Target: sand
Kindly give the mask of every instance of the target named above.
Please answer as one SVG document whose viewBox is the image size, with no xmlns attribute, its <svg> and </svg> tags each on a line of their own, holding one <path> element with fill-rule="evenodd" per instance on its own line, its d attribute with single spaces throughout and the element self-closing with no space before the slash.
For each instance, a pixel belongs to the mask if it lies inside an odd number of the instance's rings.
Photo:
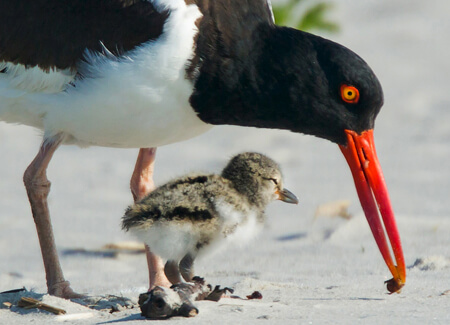
<svg viewBox="0 0 450 325">
<path fill-rule="evenodd" d="M 190 171 L 218 172 L 232 155 L 244 151 L 260 151 L 278 161 L 283 168 L 286 186 L 300 197 L 300 205 L 294 206 L 275 202 L 267 209 L 268 219 L 266 227 L 256 241 L 245 247 L 234 247 L 197 262 L 196 272 L 212 283 L 233 287 L 237 295 L 245 296 L 259 289 L 264 299 L 247 301 L 226 298 L 218 302 L 198 302 L 199 315 L 192 319 L 176 318 L 164 322 L 272 324 L 350 324 L 354 323 L 375 324 L 450 324 L 450 207 L 448 199 L 450 184 L 450 107 L 449 13 L 450 3 L 443 0 L 355 1 L 335 0 L 336 6 L 332 16 L 342 26 L 340 34 L 326 36 L 351 48 L 368 62 L 379 77 L 385 92 L 385 104 L 377 120 L 375 134 L 377 149 L 396 214 L 408 268 L 407 283 L 400 294 L 389 295 L 383 283 L 390 275 L 375 244 L 359 204 L 349 170 L 336 145 L 312 137 L 281 131 L 231 127 L 217 127 L 201 137 L 158 149 L 155 180 L 159 184 Z M 132 240 L 119 226 L 124 209 L 132 202 L 129 181 L 138 150 L 95 148 L 82 149 L 68 145 L 57 151 L 48 172 L 53 187 L 49 199 L 56 239 L 65 275 L 76 291 L 96 295 L 110 294 L 135 300 L 147 285 L 146 261 L 142 254 L 119 254 L 115 257 L 69 254 L 72 248 L 95 250 L 108 243 Z M 63 321 L 76 324 L 143 323 L 137 308 L 112 313 L 90 309 L 75 303 L 46 295 L 45 277 L 35 230 L 22 181 L 23 172 L 38 150 L 40 133 L 30 128 L 0 123 L 0 291 L 24 287 L 33 291 L 47 303 L 68 310 L 65 316 L 57 316 L 34 310 L 0 308 L 0 324 L 47 324 Z M 315 214 L 318 206 L 337 200 L 349 200 L 350 219 Z"/>
</svg>

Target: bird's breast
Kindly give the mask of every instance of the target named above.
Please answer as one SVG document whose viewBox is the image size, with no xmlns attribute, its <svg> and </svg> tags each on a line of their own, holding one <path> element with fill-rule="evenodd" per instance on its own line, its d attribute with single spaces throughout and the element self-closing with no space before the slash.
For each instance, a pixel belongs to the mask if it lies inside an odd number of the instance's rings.
<svg viewBox="0 0 450 325">
<path fill-rule="evenodd" d="M 251 240 L 262 230 L 264 218 L 261 218 L 262 213 L 249 207 L 247 202 L 243 201 L 232 204 L 220 199 L 215 201 L 215 207 L 220 216 L 221 222 L 221 232 L 220 236 L 228 242 L 240 244 L 245 244 Z"/>
</svg>

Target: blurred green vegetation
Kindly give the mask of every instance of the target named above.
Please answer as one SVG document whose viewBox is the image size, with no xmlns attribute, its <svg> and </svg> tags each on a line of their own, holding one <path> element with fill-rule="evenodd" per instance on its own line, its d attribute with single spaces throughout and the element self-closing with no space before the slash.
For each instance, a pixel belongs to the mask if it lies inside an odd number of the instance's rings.
<svg viewBox="0 0 450 325">
<path fill-rule="evenodd" d="M 275 19 L 277 25 L 293 27 L 305 31 L 316 30 L 320 30 L 328 32 L 337 32 L 339 29 L 339 25 L 335 22 L 331 21 L 326 18 L 327 13 L 333 8 L 333 4 L 329 2 L 315 1 L 310 4 L 305 4 L 308 6 L 304 11 L 299 13 L 298 9 L 301 3 L 306 2 L 303 0 L 287 0 L 289 1 L 277 2 L 272 2 Z"/>
</svg>

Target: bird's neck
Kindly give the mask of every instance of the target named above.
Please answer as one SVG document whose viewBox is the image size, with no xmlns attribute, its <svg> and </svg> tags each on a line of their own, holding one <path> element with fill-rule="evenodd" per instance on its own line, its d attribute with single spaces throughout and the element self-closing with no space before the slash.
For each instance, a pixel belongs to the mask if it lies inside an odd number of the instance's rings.
<svg viewBox="0 0 450 325">
<path fill-rule="evenodd" d="M 233 42 L 222 43 L 218 34 L 213 41 L 221 45 L 214 50 L 202 51 L 203 43 L 199 40 L 197 52 L 199 56 L 195 79 L 195 90 L 190 99 L 191 105 L 203 121 L 215 125 L 223 124 L 267 128 L 286 129 L 302 133 L 302 121 L 306 121 L 307 117 L 301 116 L 302 106 L 308 106 L 307 99 L 298 98 L 298 94 L 302 92 L 307 93 L 309 84 L 302 84 L 301 77 L 308 79 L 308 64 L 312 59 L 307 58 L 315 53 L 308 48 L 300 52 L 298 44 L 302 42 L 298 39 L 303 37 L 307 41 L 308 34 L 295 30 L 262 23 L 244 37 Z M 297 61 L 295 57 L 305 55 Z M 308 42 L 304 42 L 305 48 L 309 46 Z"/>
</svg>

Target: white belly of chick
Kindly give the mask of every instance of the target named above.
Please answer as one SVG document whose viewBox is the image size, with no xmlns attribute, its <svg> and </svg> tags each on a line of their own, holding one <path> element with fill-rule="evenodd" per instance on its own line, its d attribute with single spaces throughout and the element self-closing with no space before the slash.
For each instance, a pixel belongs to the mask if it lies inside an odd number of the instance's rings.
<svg viewBox="0 0 450 325">
<path fill-rule="evenodd" d="M 194 221 L 181 218 L 178 220 L 159 220 L 153 223 L 149 228 L 143 229 L 135 229 L 133 232 L 139 239 L 146 243 L 155 254 L 159 255 L 166 260 L 180 260 L 188 253 L 200 257 L 214 253 L 230 245 L 236 245 L 241 246 L 247 243 L 254 238 L 263 229 L 263 221 L 260 215 L 255 211 L 251 210 L 245 211 L 239 210 L 227 203 L 221 200 L 217 200 L 215 207 L 218 214 L 215 218 L 210 220 Z"/>
<path fill-rule="evenodd" d="M 215 202 L 215 207 L 220 219 L 218 230 L 208 246 L 201 252 L 199 254 L 220 250 L 230 245 L 244 246 L 246 244 L 256 237 L 261 231 L 264 225 L 262 217 L 258 212 L 251 209 L 239 209 L 223 200 L 220 199 Z"/>
<path fill-rule="evenodd" d="M 200 236 L 196 225 L 190 222 L 179 222 L 175 221 L 163 222 L 155 222 L 148 230 L 137 230 L 133 232 L 138 238 L 149 246 L 152 252 L 160 256 L 166 260 L 173 260 L 180 261 L 188 252 L 194 252 L 196 245 L 200 238 Z"/>
</svg>

